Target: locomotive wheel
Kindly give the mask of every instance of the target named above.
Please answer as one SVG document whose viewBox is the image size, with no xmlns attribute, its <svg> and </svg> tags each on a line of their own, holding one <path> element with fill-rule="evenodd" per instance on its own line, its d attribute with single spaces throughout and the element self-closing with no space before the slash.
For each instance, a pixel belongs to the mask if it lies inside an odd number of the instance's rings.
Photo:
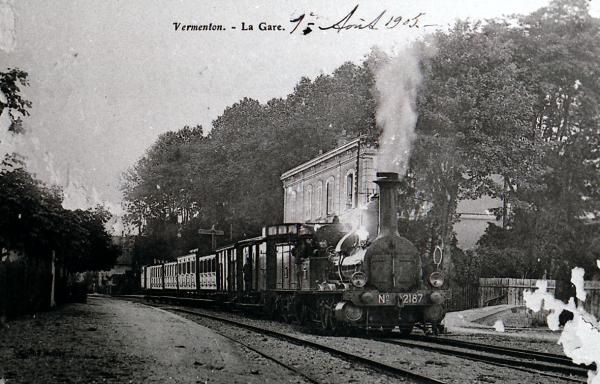
<svg viewBox="0 0 600 384">
<path fill-rule="evenodd" d="M 319 314 L 320 314 L 319 318 L 320 324 L 320 330 L 324 333 L 328 332 L 329 326 L 329 317 L 328 313 L 329 313 L 328 309 L 323 303 L 320 308 Z"/>
<path fill-rule="evenodd" d="M 412 325 L 402 325 L 400 326 L 399 327 L 400 335 L 403 336 L 407 336 L 411 334 L 413 330 L 414 326 Z"/>
<path fill-rule="evenodd" d="M 334 315 L 333 317 L 333 312 L 326 303 L 322 303 L 320 309 L 320 327 L 321 333 L 327 335 L 335 332 L 336 325 Z"/>
<path fill-rule="evenodd" d="M 333 311 L 329 311 L 329 328 L 332 335 L 337 335 L 338 331 L 338 324 L 334 314 L 333 315 Z"/>
<path fill-rule="evenodd" d="M 300 325 L 306 325 L 310 323 L 311 321 L 309 309 L 305 303 L 297 303 L 296 307 L 295 308 L 295 314 L 298 321 Z"/>
</svg>

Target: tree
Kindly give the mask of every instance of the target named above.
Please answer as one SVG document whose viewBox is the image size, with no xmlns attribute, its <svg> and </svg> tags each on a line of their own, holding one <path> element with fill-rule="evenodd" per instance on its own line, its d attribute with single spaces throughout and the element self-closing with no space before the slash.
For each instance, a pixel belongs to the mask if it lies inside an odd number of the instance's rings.
<svg viewBox="0 0 600 384">
<path fill-rule="evenodd" d="M 27 73 L 18 69 L 8 69 L 7 72 L 0 72 L 0 93 L 5 97 L 0 97 L 0 116 L 6 107 L 9 109 L 10 117 L 13 124 L 9 127 L 9 131 L 19 133 L 21 128 L 20 123 L 21 117 L 29 116 L 29 110 L 32 104 L 31 101 L 24 99 L 21 94 L 21 90 L 20 86 L 28 86 Z"/>
<path fill-rule="evenodd" d="M 30 259 L 48 260 L 54 250 L 67 270 L 72 272 L 88 270 L 107 269 L 113 265 L 118 253 L 104 227 L 111 215 L 101 207 L 85 211 L 80 210 L 74 211 L 65 210 L 62 206 L 63 195 L 60 188 L 53 186 L 48 187 L 27 172 L 23 162 L 17 162 L 14 154 L 5 154 L 0 175 L 0 249 L 20 252 Z M 0 72 L 0 114 L 8 107 L 11 123 L 8 128 L 9 134 L 22 134 L 21 117 L 28 116 L 31 102 L 23 98 L 20 86 L 28 86 L 27 73 L 17 69 L 9 69 L 8 72 Z"/>
<path fill-rule="evenodd" d="M 556 0 L 530 15 L 517 18 L 520 27 L 504 31 L 504 38 L 515 42 L 515 57 L 526 69 L 524 79 L 535 98 L 532 104 L 534 117 L 531 121 L 532 132 L 542 143 L 544 166 L 539 172 L 533 173 L 530 182 L 511 192 L 512 214 L 509 227 L 504 231 L 492 229 L 482 241 L 480 251 L 491 257 L 512 248 L 528 264 L 520 269 L 522 275 L 539 277 L 543 274 L 553 278 L 567 278 L 564 272 L 575 266 L 584 266 L 591 271 L 593 267 L 592 261 L 583 257 L 591 239 L 590 226 L 586 224 L 586 216 L 599 212 L 600 156 L 597 149 L 600 142 L 600 70 L 597 65 L 600 59 L 600 22 L 589 15 L 589 2 L 576 0 Z M 506 239 L 504 245 L 495 240 L 495 235 Z"/>
<path fill-rule="evenodd" d="M 402 209 L 403 217 L 427 220 L 430 234 L 430 252 L 438 245 L 445 245 L 445 255 L 450 255 L 457 204 L 460 199 L 475 199 L 485 195 L 504 196 L 504 184 L 496 182 L 498 174 L 511 185 L 521 185 L 540 167 L 541 155 L 538 142 L 532 133 L 531 125 L 533 96 L 522 79 L 525 68 L 514 60 L 514 42 L 504 39 L 496 30 L 507 27 L 496 25 L 485 27 L 478 23 L 458 22 L 449 33 L 437 33 L 424 43 L 437 46 L 437 54 L 423 62 L 424 81 L 417 103 L 419 115 L 416 130 L 417 136 L 411 158 L 402 200 L 405 204 Z M 450 257 L 445 257 L 446 268 L 449 268 Z"/>
<path fill-rule="evenodd" d="M 346 63 L 329 75 L 321 75 L 313 81 L 307 78 L 301 79 L 293 92 L 284 99 L 273 99 L 264 104 L 252 99 L 245 98 L 227 108 L 214 122 L 210 134 L 204 135 L 197 130 L 187 142 L 179 139 L 183 131 L 169 132 L 161 136 L 146 154 L 124 177 L 123 189 L 129 222 L 137 226 L 144 238 L 140 240 L 138 249 L 156 255 L 149 244 L 156 243 L 156 248 L 167 249 L 161 258 L 172 258 L 192 248 L 206 247 L 210 240 L 197 236 L 197 229 L 215 225 L 227 232 L 227 238 L 239 239 L 260 233 L 261 226 L 280 222 L 283 214 L 281 174 L 291 168 L 337 146 L 339 137 L 344 135 L 351 138 L 374 132 L 374 103 L 371 95 L 372 75 L 367 67 Z M 173 220 L 174 215 L 184 211 L 184 207 L 192 207 L 187 219 Z M 139 258 L 147 259 L 147 255 L 139 254 Z"/>
</svg>

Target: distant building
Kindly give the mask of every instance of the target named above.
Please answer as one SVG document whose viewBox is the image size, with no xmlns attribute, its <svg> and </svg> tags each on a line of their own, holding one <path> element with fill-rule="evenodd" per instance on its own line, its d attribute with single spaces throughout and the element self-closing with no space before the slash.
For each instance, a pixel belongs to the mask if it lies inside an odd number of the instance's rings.
<svg viewBox="0 0 600 384">
<path fill-rule="evenodd" d="M 299 222 L 324 223 L 332 221 L 334 216 L 338 216 L 342 222 L 351 222 L 362 216 L 358 212 L 367 205 L 370 196 L 378 191 L 374 181 L 376 177 L 374 162 L 376 150 L 358 139 L 355 139 L 308 161 L 282 174 L 281 179 L 284 191 L 284 223 Z M 489 222 L 499 223 L 489 209 L 501 206 L 501 200 L 487 197 L 475 200 L 464 200 L 459 202 L 457 211 L 460 215 L 460 220 L 454 227 L 458 241 L 458 246 L 464 250 L 473 248 L 487 227 Z"/>
<path fill-rule="evenodd" d="M 132 236 L 112 236 L 112 242 L 120 248 L 120 254 L 111 270 L 107 271 L 101 271 L 97 272 L 97 278 L 94 286 L 90 287 L 95 291 L 109 294 L 114 293 L 114 287 L 123 284 L 123 281 L 126 281 L 126 274 L 132 271 L 133 255 L 133 247 L 135 238 Z M 119 291 L 123 288 L 119 287 Z"/>
<path fill-rule="evenodd" d="M 355 209 L 367 203 L 369 195 L 377 191 L 377 186 L 373 182 L 375 178 L 374 159 L 375 151 L 363 143 L 356 139 L 296 167 L 284 173 L 281 177 L 285 193 L 284 200 L 284 222 L 303 222 L 322 223 L 331 222 L 334 216 L 343 217 L 349 214 Z"/>
</svg>

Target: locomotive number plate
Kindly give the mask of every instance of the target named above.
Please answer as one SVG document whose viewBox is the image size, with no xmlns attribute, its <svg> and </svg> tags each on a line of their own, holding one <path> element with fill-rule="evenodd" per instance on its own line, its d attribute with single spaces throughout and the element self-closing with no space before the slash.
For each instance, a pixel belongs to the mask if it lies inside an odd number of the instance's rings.
<svg viewBox="0 0 600 384">
<path fill-rule="evenodd" d="M 424 294 L 420 293 L 402 293 L 398 295 L 400 303 L 403 304 L 419 304 L 422 302 Z"/>
<path fill-rule="evenodd" d="M 409 305 L 417 305 L 422 303 L 424 298 L 424 293 L 399 293 L 395 294 L 383 293 L 379 293 L 378 296 L 378 304 L 385 304 L 392 305 L 396 304 Z"/>
<path fill-rule="evenodd" d="M 385 304 L 391 301 L 392 296 L 389 294 L 379 294 L 378 297 L 379 304 Z"/>
</svg>

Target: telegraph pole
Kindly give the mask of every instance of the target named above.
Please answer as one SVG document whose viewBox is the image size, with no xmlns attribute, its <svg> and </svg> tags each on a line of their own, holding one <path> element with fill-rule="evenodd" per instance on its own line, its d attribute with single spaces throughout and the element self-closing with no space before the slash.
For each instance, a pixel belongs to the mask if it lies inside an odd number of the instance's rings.
<svg viewBox="0 0 600 384">
<path fill-rule="evenodd" d="M 224 231 L 220 230 L 217 230 L 214 225 L 209 229 L 198 229 L 198 234 L 203 235 L 211 235 L 211 246 L 212 250 L 216 250 L 216 236 L 224 236 Z"/>
</svg>

